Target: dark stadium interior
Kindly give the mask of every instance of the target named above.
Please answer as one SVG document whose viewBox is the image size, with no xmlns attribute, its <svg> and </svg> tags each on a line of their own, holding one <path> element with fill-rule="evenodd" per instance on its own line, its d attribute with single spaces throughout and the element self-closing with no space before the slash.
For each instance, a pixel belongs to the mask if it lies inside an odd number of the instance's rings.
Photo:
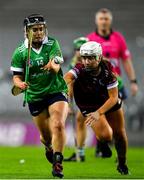
<svg viewBox="0 0 144 180">
<path fill-rule="evenodd" d="M 95 29 L 94 19 L 95 13 L 98 9 L 104 7 L 109 8 L 112 12 L 114 17 L 113 28 L 119 31 L 125 36 L 129 48 L 132 53 L 133 61 L 137 76 L 140 88 L 140 91 L 135 99 L 130 96 L 128 103 L 127 104 L 127 112 L 129 112 L 127 124 L 128 128 L 130 144 L 136 144 L 141 145 L 144 143 L 144 139 L 140 138 L 144 135 L 144 95 L 143 91 L 144 81 L 144 70 L 143 72 L 144 64 L 144 23 L 143 19 L 144 15 L 144 0 L 86 0 L 88 1 L 80 0 L 40 0 L 42 1 L 34 0 L 6 0 L 4 1 L 0 1 L 0 87 L 0 121 L 11 120 L 10 117 L 15 121 L 15 117 L 20 118 L 23 120 L 30 120 L 30 116 L 26 109 L 22 108 L 22 97 L 14 98 L 10 92 L 11 87 L 10 74 L 10 65 L 12 52 L 21 40 L 23 40 L 23 20 L 25 16 L 34 13 L 40 13 L 45 16 L 47 23 L 49 35 L 58 39 L 62 48 L 64 57 L 66 57 L 66 62 L 63 68 L 66 70 L 66 66 L 73 52 L 72 46 L 72 42 L 75 38 L 86 35 Z M 129 89 L 129 84 L 125 75 L 124 78 L 127 86 Z M 140 117 L 136 116 L 140 113 Z M 135 133 L 135 137 L 133 137 L 133 133 Z"/>
</svg>

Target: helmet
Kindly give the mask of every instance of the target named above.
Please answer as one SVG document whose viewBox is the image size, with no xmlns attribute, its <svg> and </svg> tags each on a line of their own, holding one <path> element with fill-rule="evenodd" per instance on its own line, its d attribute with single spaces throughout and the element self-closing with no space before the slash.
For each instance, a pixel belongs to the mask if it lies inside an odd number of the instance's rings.
<svg viewBox="0 0 144 180">
<path fill-rule="evenodd" d="M 84 37 L 80 37 L 76 39 L 73 41 L 74 50 L 75 49 L 80 49 L 80 48 L 82 45 L 83 44 L 87 42 L 88 42 L 88 38 Z"/>
<path fill-rule="evenodd" d="M 23 24 L 24 24 L 24 28 L 25 26 L 26 28 L 30 26 L 32 26 L 38 24 L 44 24 L 45 26 L 46 22 L 43 16 L 39 14 L 33 14 L 25 18 Z"/>
<path fill-rule="evenodd" d="M 102 55 L 102 48 L 100 44 L 96 42 L 92 41 L 90 41 L 85 43 L 81 46 L 80 51 L 80 55 L 83 56 L 98 56 Z"/>
</svg>

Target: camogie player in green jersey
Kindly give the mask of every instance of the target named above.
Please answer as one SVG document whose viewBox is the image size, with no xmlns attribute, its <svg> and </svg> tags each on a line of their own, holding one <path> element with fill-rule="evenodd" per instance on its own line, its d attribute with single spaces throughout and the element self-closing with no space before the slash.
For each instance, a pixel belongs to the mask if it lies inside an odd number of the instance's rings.
<svg viewBox="0 0 144 180">
<path fill-rule="evenodd" d="M 41 142 L 45 145 L 46 155 L 47 160 L 52 164 L 52 172 L 53 176 L 63 177 L 63 169 L 62 165 L 63 157 L 62 153 L 64 148 L 65 140 L 65 121 L 67 117 L 68 110 L 67 95 L 67 86 L 63 78 L 62 69 L 61 71 L 60 65 L 63 60 L 62 54 L 57 40 L 48 36 L 47 35 L 47 30 L 46 23 L 43 16 L 39 14 L 33 14 L 24 19 L 25 38 L 24 42 L 19 45 L 14 52 L 12 57 L 11 68 L 13 72 L 13 81 L 15 86 L 26 92 L 25 100 L 28 104 L 30 112 L 32 116 L 34 122 L 39 130 Z M 31 30 L 33 32 L 32 41 L 30 49 L 31 49 L 29 63 L 28 60 L 28 37 Z M 27 82 L 24 78 L 26 74 L 26 69 L 29 65 L 29 70 L 27 76 Z"/>
</svg>

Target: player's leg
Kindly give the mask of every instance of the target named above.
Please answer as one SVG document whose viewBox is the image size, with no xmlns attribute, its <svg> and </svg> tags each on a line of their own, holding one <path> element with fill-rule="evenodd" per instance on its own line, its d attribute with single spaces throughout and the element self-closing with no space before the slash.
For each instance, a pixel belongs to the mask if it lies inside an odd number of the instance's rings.
<svg viewBox="0 0 144 180">
<path fill-rule="evenodd" d="M 128 143 L 127 138 L 125 127 L 124 113 L 123 112 L 122 108 L 121 108 L 118 110 L 108 114 L 107 117 L 108 121 L 111 126 L 113 130 L 113 135 L 115 142 L 115 147 L 117 151 L 118 159 L 118 168 L 117 166 L 118 171 L 122 174 L 128 174 L 128 169 L 126 163 L 126 155 Z"/>
<path fill-rule="evenodd" d="M 110 146 L 109 148 L 109 143 L 105 141 L 106 142 L 101 141 L 97 139 L 96 145 L 95 154 L 96 157 L 109 158 L 112 156 L 112 152 Z"/>
<path fill-rule="evenodd" d="M 85 161 L 85 156 L 84 147 L 86 136 L 86 126 L 84 122 L 85 120 L 85 118 L 79 110 L 78 110 L 75 117 L 75 118 L 77 118 L 72 120 L 76 121 L 76 126 L 72 127 L 77 129 L 74 129 L 75 132 L 76 130 L 76 141 L 75 145 L 76 151 L 73 153 L 72 154 L 70 157 L 64 159 L 64 161 L 83 161 L 81 162 Z"/>
<path fill-rule="evenodd" d="M 46 149 L 45 153 L 47 160 L 51 163 L 53 163 L 53 151 L 51 141 L 52 138 L 51 137 L 50 123 L 49 118 L 48 112 L 46 109 L 42 111 L 39 115 L 35 116 L 33 116 L 33 120 L 35 124 L 38 129 L 40 134 L 40 138 L 41 142 L 45 145 L 45 151 Z"/>
<path fill-rule="evenodd" d="M 98 121 L 98 123 L 97 124 L 95 123 L 95 130 L 94 131 L 100 134 L 102 131 L 104 134 L 103 134 L 104 137 L 103 138 L 97 138 L 97 142 L 98 143 L 96 148 L 96 157 L 103 157 L 103 158 L 111 157 L 112 154 L 112 152 L 108 144 L 111 140 L 112 139 L 112 132 L 110 127 L 106 119 L 106 117 L 104 115 L 100 117 L 100 119 L 101 121 Z M 107 139 L 107 137 L 106 136 L 108 136 L 109 138 Z M 103 140 L 103 139 L 107 139 L 107 140 Z M 109 135 L 106 135 L 106 134 L 109 134 Z M 98 136 L 99 137 L 99 135 Z"/>
<path fill-rule="evenodd" d="M 112 140 L 112 133 L 113 135 L 112 129 L 107 121 L 107 120 L 105 115 L 101 115 L 99 119 L 99 120 L 96 121 L 92 123 L 91 128 L 92 126 L 93 131 L 94 131 L 97 138 L 99 140 L 103 142 L 108 142 Z"/>
<path fill-rule="evenodd" d="M 58 101 L 49 106 L 49 112 L 51 124 L 52 139 L 52 143 L 54 152 L 53 159 L 53 176 L 63 177 L 63 173 L 62 172 L 63 168 L 62 165 L 63 157 L 62 153 L 64 148 L 65 142 L 65 121 L 67 117 L 68 111 L 68 103 L 64 101 Z"/>
<path fill-rule="evenodd" d="M 48 112 L 46 109 L 38 115 L 37 116 L 33 116 L 33 120 L 40 133 L 40 139 L 43 144 L 47 145 L 51 144 L 51 133 L 49 123 L 49 117 Z"/>
<path fill-rule="evenodd" d="M 95 156 L 98 157 L 108 158 L 112 156 L 112 152 L 107 142 L 106 144 L 104 141 L 104 143 L 98 140 L 97 140 L 95 152 Z M 120 97 L 123 101 L 126 100 L 128 95 L 127 96 L 127 92 L 125 86 L 124 86 L 121 78 L 120 77 L 116 77 L 118 78 L 119 85 L 118 89 L 119 87 L 119 95 Z"/>
<path fill-rule="evenodd" d="M 52 141 L 54 152 L 63 152 L 64 147 L 65 143 L 65 121 L 67 117 L 68 111 L 68 103 L 63 101 L 59 101 L 49 106 L 49 112 L 51 123 L 52 139 Z"/>
<path fill-rule="evenodd" d="M 85 118 L 80 111 L 78 111 L 76 117 L 76 127 L 77 143 L 77 157 L 78 159 L 76 160 L 81 161 L 85 161 L 85 155 L 84 148 L 86 136 L 86 125 L 84 121 L 85 121 Z"/>
</svg>

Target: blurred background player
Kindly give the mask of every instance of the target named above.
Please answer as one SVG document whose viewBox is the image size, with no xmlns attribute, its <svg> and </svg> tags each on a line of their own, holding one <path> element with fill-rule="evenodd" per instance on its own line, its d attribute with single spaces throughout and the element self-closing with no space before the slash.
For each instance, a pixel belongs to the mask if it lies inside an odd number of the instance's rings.
<svg viewBox="0 0 144 180">
<path fill-rule="evenodd" d="M 53 176 L 63 177 L 63 167 L 62 165 L 63 157 L 62 153 L 64 148 L 65 142 L 65 121 L 67 117 L 68 107 L 67 98 L 65 94 L 67 93 L 67 87 L 63 77 L 62 71 L 60 67 L 60 62 L 58 62 L 58 58 L 62 63 L 63 59 L 61 52 L 58 41 L 55 39 L 47 36 L 47 31 L 46 22 L 43 16 L 39 14 L 32 14 L 24 19 L 25 40 L 14 52 L 12 58 L 11 69 L 13 72 L 13 79 L 14 85 L 27 92 L 27 97 L 26 101 L 28 102 L 29 109 L 32 116 L 34 122 L 40 133 L 40 138 L 41 142 L 45 145 L 46 155 L 47 160 L 52 164 L 52 172 Z M 32 43 L 30 58 L 30 65 L 29 69 L 28 82 L 24 82 L 25 71 L 27 63 L 28 55 L 28 37 L 31 30 L 33 32 Z"/>
<path fill-rule="evenodd" d="M 71 92 L 71 95 L 69 101 L 69 114 L 72 118 L 74 131 L 76 131 L 76 137 L 74 134 L 75 140 L 76 152 L 74 152 L 71 156 L 67 158 L 65 156 L 64 161 L 85 161 L 85 157 L 84 144 L 86 136 L 86 127 L 84 123 L 83 122 L 83 118 L 80 111 L 76 108 L 75 107 L 75 102 L 73 100 L 73 92 Z M 80 48 L 84 43 L 88 42 L 88 38 L 84 37 L 79 37 L 73 41 L 74 55 L 70 62 L 68 69 L 69 70 L 75 67 L 77 63 L 82 63 L 82 59 L 80 55 Z M 72 89 L 71 87 L 70 92 Z"/>
<path fill-rule="evenodd" d="M 84 37 L 80 37 L 78 38 L 73 41 L 74 55 L 71 60 L 69 65 L 69 69 L 73 69 L 71 68 L 75 67 L 76 64 L 80 62 L 81 62 L 80 49 L 80 48 L 82 45 L 83 44 L 87 42 L 88 42 L 88 38 Z"/>
<path fill-rule="evenodd" d="M 102 55 L 102 48 L 100 44 L 93 41 L 85 43 L 81 46 L 80 50 L 80 54 L 82 58 L 82 63 L 78 63 L 72 70 L 65 74 L 65 80 L 68 86 L 69 96 L 71 96 L 71 87 L 73 90 L 74 98 L 83 118 L 83 122 L 91 126 L 97 137 L 100 141 L 105 142 L 111 141 L 113 135 L 115 142 L 115 147 L 117 151 L 118 160 L 118 164 L 117 169 L 121 174 L 128 174 L 128 168 L 126 164 L 127 139 L 124 122 L 124 116 L 123 111 L 121 106 L 122 104 L 122 100 L 118 98 L 119 94 L 118 93 L 118 83 L 117 79 L 112 70 L 112 66 L 110 62 L 105 60 Z"/>
<path fill-rule="evenodd" d="M 127 98 L 127 94 L 124 86 L 122 80 L 121 76 L 120 59 L 121 61 L 128 78 L 130 82 L 130 87 L 132 96 L 136 95 L 138 88 L 137 82 L 133 66 L 130 53 L 127 47 L 124 37 L 118 32 L 114 30 L 113 31 L 112 24 L 113 17 L 110 10 L 103 8 L 96 12 L 95 18 L 96 30 L 93 32 L 87 35 L 87 38 L 91 41 L 95 41 L 101 44 L 102 46 L 103 52 L 103 56 L 109 59 L 109 60 L 113 66 L 114 70 L 114 71 L 117 75 L 119 80 L 119 90 L 121 97 L 123 100 Z M 107 145 L 102 143 L 98 141 L 96 151 L 96 156 L 109 157 L 111 156 L 110 150 Z M 108 149 L 105 152 L 104 149 Z"/>
</svg>

